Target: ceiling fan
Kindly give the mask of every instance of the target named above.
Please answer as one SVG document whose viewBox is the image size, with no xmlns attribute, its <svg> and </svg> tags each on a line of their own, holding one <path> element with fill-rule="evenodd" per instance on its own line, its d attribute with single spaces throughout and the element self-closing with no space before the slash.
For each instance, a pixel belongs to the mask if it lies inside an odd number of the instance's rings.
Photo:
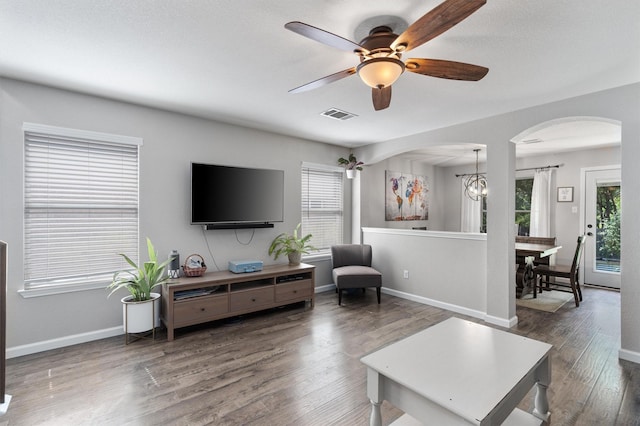
<svg viewBox="0 0 640 426">
<path fill-rule="evenodd" d="M 419 58 L 412 58 L 402 62 L 401 54 L 415 48 L 434 38 L 459 23 L 485 4 L 487 0 L 446 0 L 412 24 L 400 35 L 395 34 L 389 26 L 383 25 L 373 28 L 366 37 L 357 43 L 316 27 L 297 21 L 286 23 L 285 28 L 301 35 L 329 46 L 354 53 L 360 57 L 360 64 L 356 66 L 324 77 L 290 90 L 289 93 L 300 93 L 320 87 L 357 73 L 365 83 L 372 88 L 373 105 L 375 110 L 381 110 L 389 107 L 391 99 L 391 86 L 405 70 L 419 74 L 435 77 L 455 80 L 478 81 L 487 74 L 488 68 L 476 65 L 446 60 Z"/>
</svg>

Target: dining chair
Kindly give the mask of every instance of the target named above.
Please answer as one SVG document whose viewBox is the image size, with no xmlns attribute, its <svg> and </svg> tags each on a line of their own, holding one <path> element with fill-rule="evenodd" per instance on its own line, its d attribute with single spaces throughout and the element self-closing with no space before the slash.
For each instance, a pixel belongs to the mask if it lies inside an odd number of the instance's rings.
<svg viewBox="0 0 640 426">
<path fill-rule="evenodd" d="M 538 288 L 541 292 L 544 290 L 555 290 L 565 292 L 573 293 L 576 307 L 578 307 L 581 300 L 583 300 L 579 279 L 579 270 L 582 253 L 586 236 L 581 234 L 578 238 L 573 260 L 571 265 L 536 265 L 534 269 L 536 276 L 536 282 L 533 287 L 533 297 L 536 298 Z M 550 277 L 568 279 L 569 283 L 559 282 L 550 282 Z"/>
<path fill-rule="evenodd" d="M 528 243 L 535 244 L 556 245 L 556 237 L 542 237 L 524 236 L 516 235 L 515 238 L 516 243 Z"/>
</svg>

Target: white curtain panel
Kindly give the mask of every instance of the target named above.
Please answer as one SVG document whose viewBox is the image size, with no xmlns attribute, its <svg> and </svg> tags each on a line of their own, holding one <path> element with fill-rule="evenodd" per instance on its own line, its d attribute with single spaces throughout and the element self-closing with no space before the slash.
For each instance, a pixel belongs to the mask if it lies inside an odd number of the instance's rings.
<svg viewBox="0 0 640 426">
<path fill-rule="evenodd" d="M 461 179 L 461 232 L 470 232 L 479 233 L 481 226 L 481 214 L 482 202 L 481 200 L 475 201 L 465 195 L 465 190 L 464 183 L 465 179 L 463 176 Z"/>
<path fill-rule="evenodd" d="M 550 237 L 550 225 L 551 217 L 550 213 L 551 193 L 551 180 L 552 168 L 545 170 L 536 170 L 534 176 L 531 200 L 530 231 L 530 236 L 543 237 Z"/>
</svg>

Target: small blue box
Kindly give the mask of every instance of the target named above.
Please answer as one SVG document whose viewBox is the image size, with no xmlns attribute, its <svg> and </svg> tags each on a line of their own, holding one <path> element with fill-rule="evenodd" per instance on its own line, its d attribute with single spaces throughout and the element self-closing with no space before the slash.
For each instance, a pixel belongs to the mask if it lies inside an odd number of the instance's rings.
<svg viewBox="0 0 640 426">
<path fill-rule="evenodd" d="M 229 261 L 228 266 L 229 271 L 236 273 L 245 273 L 261 271 L 263 267 L 263 262 L 259 260 L 239 260 L 235 261 Z"/>
</svg>

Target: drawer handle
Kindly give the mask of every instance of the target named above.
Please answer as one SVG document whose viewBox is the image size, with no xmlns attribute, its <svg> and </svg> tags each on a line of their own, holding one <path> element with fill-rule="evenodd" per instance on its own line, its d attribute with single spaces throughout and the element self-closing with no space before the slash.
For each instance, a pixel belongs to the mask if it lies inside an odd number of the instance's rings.
<svg viewBox="0 0 640 426">
<path fill-rule="evenodd" d="M 253 301 L 251 302 L 256 302 L 256 299 L 254 298 L 250 299 Z"/>
<path fill-rule="evenodd" d="M 203 312 L 205 311 L 205 308 L 202 308 L 200 309 L 202 313 Z"/>
<path fill-rule="evenodd" d="M 297 290 L 294 290 L 293 293 L 296 294 L 297 292 Z"/>
</svg>

